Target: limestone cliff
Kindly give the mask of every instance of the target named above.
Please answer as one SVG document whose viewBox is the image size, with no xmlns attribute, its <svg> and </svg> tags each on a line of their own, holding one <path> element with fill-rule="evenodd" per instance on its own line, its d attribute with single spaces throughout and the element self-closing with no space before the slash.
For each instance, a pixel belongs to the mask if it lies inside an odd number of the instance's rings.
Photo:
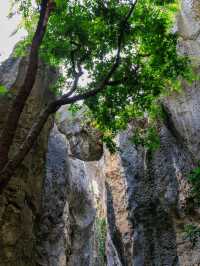
<svg viewBox="0 0 200 266">
<path fill-rule="evenodd" d="M 0 266 L 43 266 L 174 266 L 191 266 L 200 265 L 200 242 L 198 237 L 195 245 L 185 238 L 185 225 L 190 224 L 200 225 L 200 210 L 191 200 L 190 194 L 191 188 L 188 182 L 187 178 L 192 169 L 198 165 L 200 158 L 199 148 L 200 144 L 200 82 L 196 81 L 193 85 L 189 85 L 183 82 L 183 90 L 179 92 L 174 92 L 162 99 L 162 103 L 166 114 L 164 121 L 159 123 L 158 130 L 160 141 L 160 147 L 152 153 L 139 145 L 134 145 L 131 138 L 138 125 L 135 121 L 130 122 L 127 129 L 119 134 L 116 139 L 118 150 L 115 154 L 110 154 L 101 142 L 99 133 L 84 123 L 84 110 L 74 116 L 64 106 L 59 112 L 55 122 L 50 118 L 37 142 L 6 190 L 0 197 Z M 180 34 L 179 49 L 181 53 L 190 55 L 195 67 L 199 72 L 200 54 L 200 5 L 198 0 L 182 0 L 182 8 L 180 13 L 177 17 L 177 24 L 175 28 Z M 50 100 L 52 96 L 48 91 L 53 76 L 56 77 L 56 72 L 50 68 L 41 63 L 34 89 L 22 116 L 12 153 L 17 149 L 23 137 L 30 127 L 32 121 L 46 101 Z M 19 59 L 15 60 L 11 58 L 0 67 L 0 83 L 5 84 L 14 94 L 18 84 L 22 82 L 26 65 L 26 59 Z M 1 127 L 12 97 L 12 93 L 0 99 L 0 127 Z"/>
<path fill-rule="evenodd" d="M 4 193 L 0 195 L 0 266 L 20 265 L 19 266 L 35 265 L 36 232 L 37 224 L 40 215 L 41 201 L 45 171 L 45 158 L 47 147 L 49 131 L 53 125 L 53 120 L 50 118 L 34 146 L 20 168 L 12 179 Z M 56 72 L 52 69 L 46 66 L 40 62 L 36 81 L 31 95 L 20 120 L 18 129 L 11 152 L 10 157 L 15 153 L 31 126 L 34 119 L 40 110 L 52 97 L 51 93 L 48 90 L 52 82 L 56 77 Z M 11 93 L 1 97 L 0 102 L 0 128 L 2 128 L 3 122 L 5 117 L 14 93 L 23 81 L 27 62 L 25 58 L 21 59 L 15 59 L 11 57 L 0 66 L 0 83 L 5 85 Z M 51 82 L 48 76 L 52 77 Z"/>
<path fill-rule="evenodd" d="M 111 236 L 119 257 L 121 263 L 108 263 L 108 265 L 132 265 L 136 266 L 145 265 L 181 265 L 185 266 L 196 265 L 200 265 L 199 246 L 198 240 L 195 246 L 185 238 L 184 229 L 185 225 L 193 223 L 199 226 L 199 209 L 193 204 L 191 204 L 190 191 L 190 187 L 187 181 L 187 177 L 192 169 L 199 163 L 199 131 L 200 127 L 199 116 L 200 99 L 199 95 L 200 83 L 196 81 L 193 85 L 189 85 L 183 82 L 183 90 L 178 93 L 173 93 L 169 96 L 163 99 L 163 105 L 166 112 L 166 118 L 163 124 L 159 124 L 160 147 L 154 154 L 147 152 L 142 146 L 136 146 L 131 143 L 130 139 L 135 129 L 134 123 L 129 125 L 128 129 L 120 134 L 117 140 L 120 152 L 116 155 L 111 157 L 106 154 L 105 165 L 107 169 L 105 178 L 108 184 L 108 192 L 107 204 L 109 208 L 108 223 L 112 229 Z M 192 61 L 199 72 L 200 45 L 199 40 L 200 25 L 199 20 L 200 11 L 199 6 L 199 1 L 189 1 L 183 0 L 181 11 L 177 19 L 177 30 L 181 37 L 179 43 L 179 50 L 180 52 L 191 56 Z"/>
</svg>

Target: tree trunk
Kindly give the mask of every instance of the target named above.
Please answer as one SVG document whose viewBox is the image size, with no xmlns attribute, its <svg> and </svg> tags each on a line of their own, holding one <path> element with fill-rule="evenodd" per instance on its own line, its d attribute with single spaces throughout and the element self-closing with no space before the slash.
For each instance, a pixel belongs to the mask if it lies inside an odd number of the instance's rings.
<svg viewBox="0 0 200 266">
<path fill-rule="evenodd" d="M 2 192 L 9 182 L 15 171 L 20 164 L 21 164 L 25 157 L 31 149 L 33 145 L 43 128 L 47 120 L 50 115 L 51 114 L 56 112 L 58 108 L 57 103 L 56 101 L 55 101 L 51 103 L 43 110 L 42 110 L 40 114 L 30 130 L 26 138 L 15 155 L 14 154 L 13 158 L 8 161 L 4 167 L 0 172 L 0 193 Z"/>
<path fill-rule="evenodd" d="M 38 65 L 38 58 L 39 48 L 43 39 L 48 21 L 49 16 L 51 11 L 48 0 L 42 0 L 41 7 L 40 16 L 36 31 L 33 39 L 30 51 L 29 60 L 28 66 L 25 78 L 22 86 L 18 90 L 17 94 L 9 110 L 7 118 L 0 137 L 0 170 L 2 170 L 6 164 L 8 160 L 9 151 L 13 141 L 17 128 L 20 116 L 24 108 L 24 107 L 34 85 L 36 77 Z"/>
</svg>

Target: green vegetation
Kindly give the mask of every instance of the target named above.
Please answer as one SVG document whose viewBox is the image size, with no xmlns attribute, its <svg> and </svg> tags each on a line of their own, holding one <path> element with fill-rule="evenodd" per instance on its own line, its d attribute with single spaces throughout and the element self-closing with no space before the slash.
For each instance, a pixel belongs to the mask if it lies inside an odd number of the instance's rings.
<svg viewBox="0 0 200 266">
<path fill-rule="evenodd" d="M 4 87 L 6 86 L 0 85 L 0 95 L 3 95 L 7 93 L 7 89 Z"/>
<path fill-rule="evenodd" d="M 200 206 L 200 167 L 197 167 L 193 169 L 188 177 L 188 180 L 191 185 L 191 190 L 190 195 L 194 202 L 197 206 Z"/>
<path fill-rule="evenodd" d="M 185 239 L 189 240 L 192 243 L 193 247 L 196 245 L 198 240 L 199 240 L 200 234 L 200 227 L 196 226 L 198 225 L 190 224 L 186 224 L 188 225 L 185 225 L 184 229 L 184 233 Z"/>
<path fill-rule="evenodd" d="M 191 186 L 190 197 L 192 199 L 192 203 L 193 207 L 195 206 L 199 207 L 200 205 L 200 168 L 199 166 L 195 168 L 194 168 L 188 176 L 187 178 Z M 185 238 L 189 240 L 192 244 L 194 247 L 197 243 L 197 242 L 200 238 L 200 227 L 194 224 L 187 224 L 186 226 L 185 224 L 184 232 Z"/>
<path fill-rule="evenodd" d="M 114 135 L 118 131 L 126 127 L 127 122 L 136 115 L 135 111 L 142 113 L 148 113 L 156 99 L 163 93 L 173 88 L 177 89 L 181 83 L 177 81 L 181 76 L 188 79 L 192 76 L 188 66 L 189 60 L 176 54 L 176 48 L 178 35 L 171 33 L 171 27 L 174 20 L 174 16 L 178 9 L 178 1 L 172 1 L 144 0 L 137 3 L 133 14 L 123 27 L 123 46 L 121 56 L 120 65 L 113 75 L 106 89 L 92 97 L 85 100 L 85 104 L 90 108 L 91 119 L 95 120 L 95 126 L 105 134 L 104 140 L 109 140 L 108 135 Z M 95 86 L 106 74 L 112 66 L 117 46 L 117 37 L 119 33 L 119 28 L 130 8 L 130 1 L 119 1 L 113 0 L 107 1 L 56 1 L 57 7 L 50 17 L 46 34 L 40 50 L 40 56 L 50 64 L 56 66 L 64 66 L 64 75 L 59 79 L 66 83 L 74 79 L 75 74 L 80 66 L 87 77 L 86 85 L 79 84 L 76 92 L 81 93 L 92 90 Z M 28 38 L 21 43 L 17 51 L 24 51 L 24 46 L 31 42 L 32 36 L 34 31 L 37 13 L 31 5 L 29 0 L 26 4 L 19 1 L 20 5 L 20 10 L 23 10 L 24 18 L 24 25 L 28 30 L 29 34 Z M 62 86 L 54 86 L 54 90 L 60 94 L 62 90 Z M 150 128 L 147 134 L 154 138 L 154 130 Z M 32 23 L 30 23 L 32 17 L 34 18 Z"/>
<path fill-rule="evenodd" d="M 19 11 L 23 18 L 20 26 L 26 28 L 29 36 L 17 46 L 16 54 L 25 56 L 29 50 L 29 59 L 23 84 L 18 88 L 7 117 L 0 138 L 0 182 L 3 188 L 7 185 L 14 172 L 20 165 L 34 144 L 49 116 L 57 111 L 61 106 L 77 103 L 87 106 L 89 110 L 89 117 L 93 125 L 102 132 L 103 139 L 107 141 L 113 150 L 114 147 L 111 141 L 118 131 L 126 128 L 127 123 L 134 118 L 143 116 L 149 117 L 152 109 L 161 95 L 165 95 L 173 89 L 180 89 L 181 79 L 185 79 L 191 82 L 194 78 L 190 65 L 190 60 L 176 53 L 178 35 L 172 32 L 172 26 L 175 14 L 178 10 L 178 0 L 167 0 L 163 1 L 157 0 L 80 0 L 37 0 L 35 6 L 31 0 L 12 0 L 15 11 Z M 42 110 L 33 123 L 31 128 L 14 157 L 9 160 L 9 154 L 18 125 L 20 116 L 34 85 L 38 67 L 38 55 L 50 65 L 62 69 L 59 80 L 52 89 L 57 96 L 55 100 L 51 102 Z M 154 129 L 149 129 L 146 135 L 152 140 L 157 143 Z M 154 149 L 150 141 L 144 144 Z"/>
<path fill-rule="evenodd" d="M 107 224 L 105 218 L 97 218 L 96 223 L 96 233 L 97 239 L 98 251 L 100 264 L 101 266 L 105 266 L 106 264 L 105 258 L 106 258 L 105 246 L 106 242 L 107 228 Z"/>
<path fill-rule="evenodd" d="M 154 127 L 149 127 L 145 128 L 138 128 L 136 129 L 132 138 L 132 142 L 137 145 L 141 145 L 145 147 L 148 151 L 152 151 L 152 152 L 156 150 L 160 147 L 160 139 L 156 128 Z"/>
<path fill-rule="evenodd" d="M 159 127 L 159 123 L 163 121 L 166 117 L 166 115 L 160 104 L 156 104 L 158 103 L 152 101 L 151 107 L 149 109 L 148 114 L 148 118 L 143 119 L 143 115 L 142 113 L 138 113 L 136 117 L 138 117 L 138 124 L 134 131 L 134 133 L 131 139 L 132 142 L 136 145 L 141 145 L 147 149 L 148 151 L 153 152 L 157 150 L 160 146 Z"/>
</svg>

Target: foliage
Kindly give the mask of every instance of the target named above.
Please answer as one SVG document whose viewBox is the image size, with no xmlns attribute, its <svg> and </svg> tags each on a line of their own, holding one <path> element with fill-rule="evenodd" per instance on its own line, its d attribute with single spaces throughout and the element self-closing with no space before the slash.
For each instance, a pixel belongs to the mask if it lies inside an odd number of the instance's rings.
<svg viewBox="0 0 200 266">
<path fill-rule="evenodd" d="M 4 85 L 0 85 L 0 96 L 6 94 L 8 90 L 6 88 Z"/>
<path fill-rule="evenodd" d="M 112 134 L 108 134 L 108 132 L 104 132 L 104 134 L 102 136 L 102 141 L 106 144 L 106 148 L 107 147 L 111 154 L 114 154 L 117 150 L 118 149 L 116 144 L 113 139 L 114 139 L 114 136 Z"/>
<path fill-rule="evenodd" d="M 137 127 L 134 131 L 134 133 L 131 139 L 132 142 L 137 145 L 141 145 L 143 146 L 149 151 L 153 152 L 157 150 L 160 146 L 159 127 L 158 129 L 159 122 L 164 120 L 166 117 L 166 115 L 160 104 L 152 101 L 151 107 L 149 108 L 148 113 L 148 120 L 147 118 L 143 119 L 143 114 L 136 114 L 139 119 L 138 124 L 140 120 L 144 121 L 140 124 L 144 124 L 142 126 L 138 125 Z"/>
<path fill-rule="evenodd" d="M 74 103 L 75 104 L 71 104 L 68 110 L 71 112 L 72 116 L 76 116 L 77 112 L 81 110 L 81 105 Z"/>
<path fill-rule="evenodd" d="M 149 127 L 145 128 L 138 128 L 136 129 L 132 138 L 133 143 L 137 145 L 141 145 L 145 147 L 148 150 L 153 152 L 153 151 L 157 150 L 160 146 L 160 139 L 156 128 L 154 127 Z"/>
<path fill-rule="evenodd" d="M 193 199 L 195 204 L 196 203 L 199 207 L 200 203 L 200 167 L 197 167 L 193 169 L 188 177 L 188 180 L 191 185 L 191 196 Z"/>
<path fill-rule="evenodd" d="M 194 247 L 196 245 L 198 240 L 199 240 L 200 234 L 200 227 L 196 226 L 198 225 L 191 224 L 187 224 L 186 226 L 185 224 L 184 230 L 184 234 L 185 238 L 191 242 Z"/>
<path fill-rule="evenodd" d="M 54 84 L 52 84 L 52 87 L 51 85 L 50 89 L 55 95 L 61 95 L 62 93 L 62 91 L 65 85 L 65 79 L 63 75 L 60 75 Z"/>
<path fill-rule="evenodd" d="M 22 28 L 26 29 L 29 35 L 28 38 L 30 43 L 31 41 L 31 37 L 33 36 L 36 26 L 39 15 L 38 11 L 39 9 L 38 5 L 40 1 L 39 0 L 35 1 L 29 0 L 10 0 L 10 8 L 9 17 L 13 17 L 16 13 L 20 13 L 22 16 L 21 22 L 20 23 L 17 27 L 16 31 L 13 32 L 14 35 L 20 28 Z M 34 1 L 34 6 L 33 4 Z"/>
<path fill-rule="evenodd" d="M 178 0 L 142 0 L 137 3 L 133 14 L 123 28 L 123 46 L 120 65 L 112 77 L 111 82 L 102 92 L 84 101 L 91 111 L 90 115 L 97 128 L 105 134 L 104 140 L 113 148 L 110 136 L 125 128 L 130 119 L 150 113 L 155 102 L 161 94 L 171 90 L 180 88 L 180 77 L 191 81 L 193 78 L 188 59 L 177 54 L 176 50 L 178 37 L 176 34 L 172 33 L 171 28 L 174 21 L 174 15 L 178 9 Z M 85 92 L 94 88 L 98 84 L 109 70 L 115 58 L 119 30 L 125 17 L 130 9 L 130 1 L 111 0 L 107 1 L 92 0 L 79 0 L 75 1 L 69 0 L 56 0 L 56 7 L 49 20 L 47 31 L 40 52 L 41 57 L 50 64 L 56 66 L 64 66 L 66 84 L 75 77 L 79 63 L 81 65 L 85 76 L 85 81 L 78 85 L 77 92 Z M 26 1 L 21 1 L 22 12 L 26 21 L 33 17 L 38 18 L 35 14 L 35 9 L 28 4 L 24 5 Z M 35 21 L 33 18 L 31 25 L 25 23 L 29 30 L 29 36 L 19 46 L 18 51 L 22 52 L 31 39 Z M 149 128 L 145 134 L 158 145 L 154 128 Z M 143 140 L 145 145 L 154 149 L 151 142 Z M 63 87 L 59 85 L 59 91 Z"/>
<path fill-rule="evenodd" d="M 106 261 L 105 260 L 106 256 L 105 247 L 107 231 L 107 224 L 105 218 L 97 218 L 96 223 L 96 230 L 97 238 L 98 250 L 100 265 L 102 266 L 106 265 Z"/>
</svg>

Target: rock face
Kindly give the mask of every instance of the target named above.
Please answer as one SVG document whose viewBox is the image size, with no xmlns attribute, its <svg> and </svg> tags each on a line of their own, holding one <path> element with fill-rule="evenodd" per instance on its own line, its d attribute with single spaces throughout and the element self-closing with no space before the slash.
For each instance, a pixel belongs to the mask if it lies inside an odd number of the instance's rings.
<svg viewBox="0 0 200 266">
<path fill-rule="evenodd" d="M 198 166 L 200 158 L 200 82 L 196 80 L 195 84 L 189 85 L 183 82 L 183 90 L 172 94 L 163 99 L 163 106 L 166 112 L 166 120 L 158 125 L 158 131 L 160 138 L 160 148 L 153 152 L 147 150 L 143 147 L 135 145 L 130 140 L 137 126 L 136 121 L 130 122 L 127 129 L 119 134 L 115 140 L 120 150 L 112 156 L 101 143 L 99 133 L 84 123 L 84 111 L 80 111 L 75 117 L 65 107 L 61 108 L 55 126 L 50 119 L 37 142 L 5 192 L 0 197 L 0 266 L 36 266 L 155 266 L 194 266 L 200 265 L 200 239 L 194 244 L 185 237 L 185 225 L 192 224 L 200 227 L 200 210 L 193 202 L 190 194 L 191 188 L 187 181 L 187 177 L 193 168 Z M 176 30 L 180 33 L 179 51 L 192 57 L 195 67 L 199 72 L 200 56 L 200 5 L 198 0 L 182 0 L 182 9 L 177 18 Z M 56 76 L 55 72 L 41 63 L 35 87 L 23 114 L 11 154 L 18 148 L 32 121 L 42 107 L 52 96 L 48 93 L 49 81 L 49 76 Z M 20 59 L 16 60 L 11 59 L 0 67 L 0 82 L 14 91 L 22 81 L 26 61 Z M 5 97 L 0 99 L 0 128 L 7 112 L 8 103 L 13 98 Z"/>
<path fill-rule="evenodd" d="M 90 168 L 90 163 L 84 162 L 78 159 L 74 158 L 68 156 L 69 149 L 69 142 L 63 134 L 55 126 L 52 130 L 50 135 L 48 148 L 46 170 L 46 179 L 45 179 L 41 213 L 41 218 L 39 224 L 39 231 L 37 235 L 38 243 L 37 247 L 38 259 L 37 261 L 38 265 L 65 266 L 84 266 L 82 265 L 94 266 L 99 257 L 95 253 L 96 250 L 95 245 L 95 204 L 93 199 L 92 182 L 95 178 L 96 174 L 95 162 Z M 87 154 L 87 157 L 90 161 L 90 154 Z"/>
<path fill-rule="evenodd" d="M 132 229 L 132 225 L 129 220 L 127 191 L 126 181 L 120 156 L 119 154 L 112 155 L 107 151 L 104 158 L 104 170 L 106 183 L 107 199 L 107 209 L 108 231 L 108 240 L 107 242 L 108 248 L 111 241 L 115 248 L 117 253 L 118 258 L 118 262 L 111 262 L 113 259 L 108 252 L 107 256 L 108 258 L 108 265 L 131 265 L 133 248 L 132 245 L 132 236 L 133 234 Z"/>
<path fill-rule="evenodd" d="M 154 153 L 147 152 L 144 148 L 135 146 L 131 143 L 130 139 L 136 127 L 130 124 L 128 129 L 118 136 L 118 145 L 120 149 L 119 153 L 113 157 L 107 157 L 105 165 L 108 165 L 105 178 L 108 184 L 108 192 L 107 203 L 109 208 L 108 215 L 108 223 L 111 228 L 111 237 L 120 262 L 111 262 L 107 265 L 132 265 L 136 266 L 147 265 L 179 265 L 183 266 L 200 265 L 199 246 L 198 240 L 195 246 L 184 237 L 184 226 L 193 223 L 199 226 L 199 209 L 191 205 L 190 191 L 190 187 L 187 181 L 187 177 L 192 169 L 196 166 L 199 161 L 199 134 L 200 124 L 199 120 L 200 108 L 199 81 L 190 86 L 183 81 L 183 90 L 179 93 L 174 93 L 164 99 L 163 103 L 167 116 L 165 123 L 159 126 L 160 144 L 160 148 Z M 182 0 L 182 10 L 178 18 L 177 29 L 181 36 L 179 44 L 180 52 L 196 58 L 192 58 L 196 68 L 199 69 L 199 57 L 200 59 L 199 38 L 200 26 L 199 22 L 200 10 L 199 1 L 190 1 Z"/>
<path fill-rule="evenodd" d="M 70 149 L 69 151 L 71 156 L 79 159 L 85 161 L 95 161 L 100 160 L 103 152 L 103 146 L 100 137 L 99 133 L 97 131 L 86 124 L 84 114 L 84 110 L 80 110 L 75 116 L 71 111 L 70 113 L 64 105 L 60 110 L 59 128 L 62 133 L 65 134 L 68 140 Z"/>
<path fill-rule="evenodd" d="M 20 265 L 19 266 L 35 265 L 34 253 L 36 238 L 35 232 L 38 218 L 40 213 L 42 189 L 43 182 L 45 171 L 45 157 L 47 146 L 49 132 L 52 125 L 52 119 L 49 119 L 45 127 L 30 153 L 26 158 L 20 168 L 12 179 L 4 193 L 0 195 L 0 266 Z M 56 72 L 43 64 L 40 63 L 36 82 L 31 95 L 21 117 L 18 129 L 10 156 L 17 150 L 32 124 L 32 122 L 44 104 L 51 99 L 52 95 L 49 93 L 48 89 L 51 83 L 49 79 L 50 74 L 53 82 L 56 76 Z M 25 70 L 27 64 L 26 59 L 19 59 L 9 58 L 0 68 L 0 82 L 10 90 L 11 94 L 0 98 L 0 128 L 2 128 L 4 120 L 7 114 L 7 110 L 9 106 L 9 102 L 12 101 L 12 95 L 23 81 Z"/>
<path fill-rule="evenodd" d="M 70 237 L 71 233 L 69 211 L 69 206 L 67 202 L 67 188 L 69 180 L 69 166 L 68 161 L 66 141 L 63 135 L 58 132 L 56 125 L 52 130 L 49 139 L 46 166 L 46 177 L 44 183 L 44 189 L 42 197 L 41 217 L 39 223 L 39 232 L 37 232 L 38 246 L 37 244 L 38 260 L 37 259 L 38 265 L 55 265 L 66 266 L 67 255 L 70 251 L 71 241 Z"/>
<path fill-rule="evenodd" d="M 81 124 L 80 118 L 72 122 L 65 112 L 60 112 L 61 118 L 59 124 L 59 131 L 52 118 L 47 122 L 45 127 L 30 153 L 25 159 L 23 163 L 0 198 L 0 266 L 46 265 L 57 266 L 81 266 L 86 265 L 91 266 L 100 265 L 97 240 L 95 234 L 96 218 L 95 199 L 99 204 L 100 198 L 99 191 L 93 192 L 93 189 L 97 188 L 97 182 L 104 184 L 104 178 L 98 179 L 100 174 L 98 162 L 89 163 L 102 157 L 103 148 L 96 131 Z M 51 84 L 57 75 L 56 71 L 40 63 L 36 82 L 20 120 L 19 126 L 10 156 L 18 149 L 40 110 L 49 101 L 54 97 L 48 90 Z M 15 59 L 11 57 L 0 66 L 0 81 L 11 93 L 0 98 L 0 128 L 2 128 L 12 98 L 23 80 L 27 64 L 26 59 Z"/>
<path fill-rule="evenodd" d="M 160 128 L 160 138 L 161 140 L 160 149 L 153 154 L 149 154 L 139 147 L 131 146 L 128 136 L 130 136 L 131 132 L 124 132 L 120 137 L 120 146 L 122 149 L 121 158 L 127 184 L 127 193 L 129 205 L 129 217 L 133 226 L 133 265 L 178 265 L 180 261 L 178 252 L 177 233 L 175 226 L 183 230 L 184 220 L 186 209 L 186 191 L 187 186 L 185 177 L 192 165 L 190 157 L 187 154 L 178 144 L 176 140 L 165 126 Z M 184 239 L 182 238 L 181 244 L 183 245 Z M 189 264 L 180 264 L 181 265 L 191 265 Z M 183 191 L 179 191 L 182 187 Z"/>
</svg>

